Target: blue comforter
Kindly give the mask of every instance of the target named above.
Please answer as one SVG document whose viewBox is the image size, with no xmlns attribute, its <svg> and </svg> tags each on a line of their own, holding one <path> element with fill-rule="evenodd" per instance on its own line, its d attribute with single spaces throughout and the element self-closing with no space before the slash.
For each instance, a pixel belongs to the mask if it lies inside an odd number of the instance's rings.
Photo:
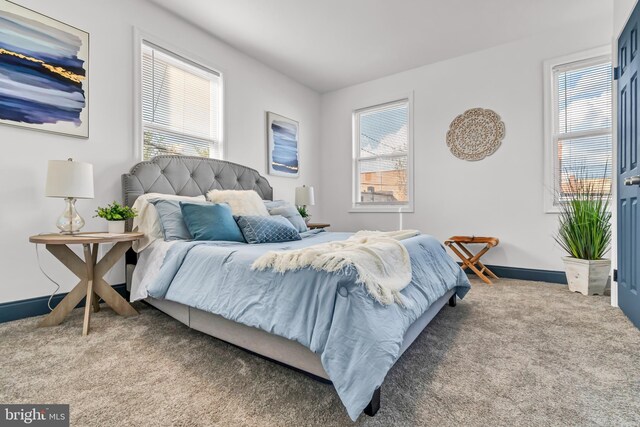
<svg viewBox="0 0 640 427">
<path fill-rule="evenodd" d="M 405 307 L 395 305 L 383 306 L 368 295 L 364 286 L 356 283 L 356 270 L 350 267 L 338 274 L 305 269 L 278 274 L 272 271 L 252 271 L 250 267 L 254 260 L 269 250 L 293 249 L 348 238 L 352 233 L 311 232 L 298 242 L 253 245 L 225 242 L 182 242 L 174 244 L 167 254 L 157 278 L 148 289 L 153 298 L 170 300 L 222 316 L 228 319 L 297 341 L 321 356 L 323 366 L 333 383 L 351 419 L 355 420 L 367 405 L 373 393 L 382 383 L 387 373 L 398 358 L 405 332 L 432 304 L 449 290 L 455 288 L 458 297 L 463 298 L 469 288 L 469 282 L 457 263 L 450 258 L 441 244 L 433 237 L 421 235 L 402 241 L 410 254 L 413 276 L 412 282 L 401 292 Z"/>
</svg>

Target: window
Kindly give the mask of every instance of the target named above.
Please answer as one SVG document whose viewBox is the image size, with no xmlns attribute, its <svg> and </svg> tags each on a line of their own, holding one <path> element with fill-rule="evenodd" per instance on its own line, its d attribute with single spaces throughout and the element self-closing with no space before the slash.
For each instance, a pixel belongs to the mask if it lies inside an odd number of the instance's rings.
<svg viewBox="0 0 640 427">
<path fill-rule="evenodd" d="M 609 192 L 611 187 L 612 155 L 612 65 L 608 49 L 596 56 L 592 51 L 589 56 L 583 55 L 573 57 L 571 61 L 548 63 L 548 71 L 550 75 L 551 105 L 546 106 L 552 113 L 547 119 L 551 121 L 549 164 L 552 168 L 550 180 L 553 206 L 546 206 L 550 211 L 569 195 L 571 190 L 586 185 L 591 187 L 595 186 L 594 190 Z"/>
<path fill-rule="evenodd" d="M 221 129 L 221 78 L 220 74 L 148 42 L 142 41 L 141 58 L 142 67 L 141 80 L 142 153 L 144 160 L 163 154 L 175 154 L 217 158 L 222 158 Z"/>
<path fill-rule="evenodd" d="M 411 116 L 409 98 L 354 111 L 354 210 L 395 211 L 412 209 Z"/>
</svg>

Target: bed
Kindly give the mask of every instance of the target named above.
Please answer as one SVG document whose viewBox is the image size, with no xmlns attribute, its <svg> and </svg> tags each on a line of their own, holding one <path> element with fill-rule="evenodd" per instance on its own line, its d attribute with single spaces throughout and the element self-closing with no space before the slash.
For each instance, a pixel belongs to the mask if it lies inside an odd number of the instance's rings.
<svg viewBox="0 0 640 427">
<path fill-rule="evenodd" d="M 332 383 L 354 421 L 361 412 L 373 417 L 380 407 L 381 384 L 390 368 L 445 305 L 455 306 L 457 297 L 463 297 L 470 287 L 466 276 L 435 239 L 422 234 L 403 242 L 411 255 L 414 279 L 401 293 L 407 305 L 384 306 L 369 298 L 362 286 L 356 283 L 355 271 L 339 274 L 306 270 L 281 273 L 248 271 L 251 261 L 266 251 L 296 248 L 349 238 L 350 233 L 330 233 L 319 230 L 308 234 L 296 243 L 255 245 L 212 242 L 155 242 L 139 253 L 127 255 L 127 281 L 132 301 L 141 299 L 187 326 L 304 373 L 318 380 Z M 125 205 L 132 206 L 137 198 L 146 193 L 191 196 L 202 196 L 212 189 L 255 190 L 263 200 L 273 200 L 273 190 L 269 182 L 254 169 L 226 161 L 184 156 L 160 156 L 137 164 L 121 177 Z"/>
</svg>

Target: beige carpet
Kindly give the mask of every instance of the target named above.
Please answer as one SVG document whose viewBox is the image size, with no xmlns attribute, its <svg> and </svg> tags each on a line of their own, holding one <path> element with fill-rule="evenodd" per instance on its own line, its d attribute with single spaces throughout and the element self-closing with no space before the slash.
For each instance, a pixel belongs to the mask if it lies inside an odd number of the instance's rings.
<svg viewBox="0 0 640 427">
<path fill-rule="evenodd" d="M 454 308 L 446 306 L 391 371 L 383 385 L 382 408 L 375 418 L 362 415 L 354 425 L 378 426 L 445 425 L 499 426 L 562 425 L 589 426 L 640 425 L 640 334 L 619 310 L 609 306 L 609 297 L 587 297 L 569 292 L 565 286 L 503 279 L 491 288 L 476 282 L 467 298 Z M 313 381 L 305 376 L 252 355 L 186 327 L 154 309 L 139 305 L 141 316 L 125 320 L 106 308 L 93 317 L 91 335 L 81 337 L 81 313 L 78 309 L 60 327 L 37 329 L 35 317 L 0 325 L 0 403 L 70 403 L 72 425 L 83 426 L 262 426 L 353 425 L 331 386 Z"/>
</svg>

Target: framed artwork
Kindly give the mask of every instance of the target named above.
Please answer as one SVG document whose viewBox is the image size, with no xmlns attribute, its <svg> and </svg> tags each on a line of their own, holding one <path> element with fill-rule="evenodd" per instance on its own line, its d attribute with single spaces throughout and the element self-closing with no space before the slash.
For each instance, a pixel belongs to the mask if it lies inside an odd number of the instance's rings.
<svg viewBox="0 0 640 427">
<path fill-rule="evenodd" d="M 268 174 L 273 175 L 282 176 L 294 178 L 299 176 L 299 156 L 298 152 L 299 130 L 299 124 L 295 121 L 271 112 L 267 112 L 267 128 L 268 150 Z"/>
<path fill-rule="evenodd" d="M 88 138 L 88 80 L 89 34 L 83 31 L 6 0 L 0 0 L 0 123 L 79 137 Z"/>
</svg>

